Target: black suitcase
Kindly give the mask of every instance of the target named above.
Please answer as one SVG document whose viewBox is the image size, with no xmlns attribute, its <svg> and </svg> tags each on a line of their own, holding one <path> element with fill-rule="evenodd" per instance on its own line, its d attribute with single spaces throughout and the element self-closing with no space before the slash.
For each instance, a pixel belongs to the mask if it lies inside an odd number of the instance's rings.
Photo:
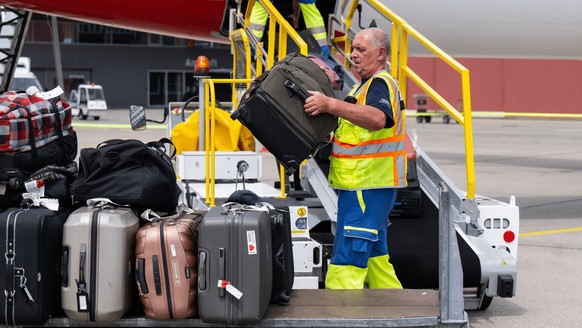
<svg viewBox="0 0 582 328">
<path fill-rule="evenodd" d="M 202 322 L 233 325 L 245 325 L 258 323 L 262 318 L 270 302 L 272 286 L 272 269 L 271 226 L 268 209 L 252 210 L 242 205 L 235 204 L 231 208 L 227 205 L 214 207 L 210 209 L 203 219 L 199 226 L 198 252 L 198 311 Z"/>
<path fill-rule="evenodd" d="M 276 303 L 280 305 L 289 305 L 294 279 L 294 264 L 292 244 L 290 215 L 288 207 L 278 207 L 270 210 L 271 228 L 273 259 L 273 270 L 271 303 Z"/>
<path fill-rule="evenodd" d="M 228 199 L 227 202 L 232 203 L 237 203 L 241 205 L 251 205 L 262 204 L 269 208 L 269 215 L 271 223 L 271 234 L 273 259 L 272 288 L 271 303 L 276 303 L 280 305 L 288 305 L 290 301 L 290 296 L 294 280 L 294 271 L 293 246 L 291 234 L 291 220 L 288 206 L 280 206 L 274 207 L 267 203 L 265 199 L 258 196 L 252 190 L 236 190 Z"/>
<path fill-rule="evenodd" d="M 318 91 L 329 96 L 334 97 L 333 89 L 325 72 L 308 58 L 298 53 L 293 53 L 274 65 L 273 68 L 256 78 L 242 98 L 237 110 L 231 114 L 231 118 L 237 119 L 250 130 L 266 149 L 274 155 L 284 167 L 286 175 L 290 175 L 298 169 L 302 162 L 312 154 L 321 146 L 325 144 L 325 140 L 336 127 L 337 123 L 337 117 L 327 114 L 312 116 L 307 115 L 304 110 L 304 102 L 309 95 L 309 91 Z"/>
<path fill-rule="evenodd" d="M 4 295 L 0 299 L 0 323 L 12 325 L 41 325 L 47 321 L 49 316 L 60 310 L 60 291 L 61 281 L 60 277 L 61 253 L 63 226 L 69 212 L 63 208 L 58 211 L 53 211 L 43 207 L 35 207 L 30 209 L 10 208 L 0 211 L 0 219 L 1 253 L 5 255 L 0 265 L 0 290 L 4 290 Z"/>
</svg>

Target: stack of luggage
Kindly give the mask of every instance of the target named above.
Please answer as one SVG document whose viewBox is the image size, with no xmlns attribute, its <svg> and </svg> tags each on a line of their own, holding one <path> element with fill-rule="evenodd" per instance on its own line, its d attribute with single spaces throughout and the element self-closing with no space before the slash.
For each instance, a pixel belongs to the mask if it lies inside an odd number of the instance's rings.
<svg viewBox="0 0 582 328">
<path fill-rule="evenodd" d="M 0 96 L 0 234 L 5 259 L 0 267 L 0 286 L 6 293 L 0 301 L 0 323 L 14 325 L 42 325 L 52 316 L 64 315 L 71 320 L 89 322 L 114 321 L 134 312 L 153 320 L 176 320 L 199 317 L 203 322 L 228 325 L 256 324 L 263 318 L 270 304 L 287 305 L 291 302 L 294 273 L 289 209 L 262 202 L 231 202 L 202 211 L 195 211 L 180 203 L 182 190 L 177 182 L 173 164 L 175 149 L 171 140 L 165 138 L 150 142 L 117 139 L 104 141 L 93 148 L 82 148 L 77 159 L 77 137 L 72 125 L 71 108 L 67 102 L 58 98 L 48 100 L 25 93 L 8 92 Z M 306 118 L 302 107 L 310 89 L 333 95 L 333 89 L 325 72 L 311 59 L 297 53 L 288 56 L 255 82 L 233 115 L 250 128 L 257 139 L 272 151 L 290 173 L 297 169 L 302 161 L 318 149 L 337 125 L 336 118 L 328 114 Z M 269 138 L 273 131 L 262 133 L 263 125 L 274 126 L 284 138 Z"/>
<path fill-rule="evenodd" d="M 0 303 L 0 323 L 15 325 L 32 325 L 44 323 L 50 315 L 59 310 L 60 264 L 63 226 L 69 214 L 69 186 L 76 176 L 78 167 L 74 161 L 77 154 L 77 137 L 72 125 L 71 109 L 68 103 L 57 98 L 48 100 L 22 92 L 8 92 L 0 95 L 0 236 L 5 260 L 1 261 L 0 288 L 5 291 Z"/>
</svg>

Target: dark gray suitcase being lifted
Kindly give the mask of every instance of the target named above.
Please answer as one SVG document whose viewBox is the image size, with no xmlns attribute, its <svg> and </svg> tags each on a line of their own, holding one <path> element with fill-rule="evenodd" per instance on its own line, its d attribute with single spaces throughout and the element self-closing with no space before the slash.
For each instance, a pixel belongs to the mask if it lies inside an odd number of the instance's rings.
<svg viewBox="0 0 582 328">
<path fill-rule="evenodd" d="M 248 210 L 237 204 L 231 208 L 218 206 L 211 208 L 199 225 L 199 264 L 198 307 L 200 318 L 206 323 L 241 325 L 257 323 L 261 320 L 270 302 L 272 286 L 272 273 L 271 224 L 268 209 Z M 238 290 L 241 294 L 237 295 Z"/>
<path fill-rule="evenodd" d="M 337 118 L 327 113 L 314 116 L 309 116 L 304 110 L 305 99 L 310 95 L 308 91 L 318 91 L 330 97 L 334 96 L 333 89 L 325 72 L 308 58 L 298 53 L 291 53 L 262 75 L 256 78 L 242 98 L 237 110 L 231 114 L 231 119 L 237 119 L 250 130 L 266 149 L 274 155 L 284 167 L 286 175 L 290 175 L 300 168 L 301 163 L 325 143 L 325 139 L 335 128 L 337 124 Z"/>
</svg>

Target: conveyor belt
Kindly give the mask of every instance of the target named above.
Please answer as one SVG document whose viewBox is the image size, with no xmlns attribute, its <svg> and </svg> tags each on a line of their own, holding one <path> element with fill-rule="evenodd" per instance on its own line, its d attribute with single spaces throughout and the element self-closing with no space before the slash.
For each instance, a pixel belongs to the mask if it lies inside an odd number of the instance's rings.
<svg viewBox="0 0 582 328">
<path fill-rule="evenodd" d="M 403 327 L 438 326 L 439 307 L 438 292 L 433 290 L 374 290 L 366 289 L 364 290 L 294 290 L 291 295 L 292 299 L 289 306 L 271 305 L 267 310 L 265 317 L 256 327 Z M 140 326 L 159 327 L 219 327 L 224 325 L 205 324 L 199 319 L 165 320 L 151 320 L 142 316 L 128 315 L 121 319 L 113 322 L 88 322 L 72 321 L 62 317 L 50 319 L 44 326 L 111 327 L 115 326 L 132 327 Z"/>
<path fill-rule="evenodd" d="M 438 209 L 422 191 L 422 215 L 417 218 L 391 218 L 391 224 L 388 230 L 388 240 L 390 257 L 399 278 L 405 288 L 438 288 L 439 276 L 439 242 Z M 457 238 L 458 242 L 463 269 L 464 287 L 480 287 L 481 269 L 479 258 L 467 244 L 463 238 Z"/>
</svg>

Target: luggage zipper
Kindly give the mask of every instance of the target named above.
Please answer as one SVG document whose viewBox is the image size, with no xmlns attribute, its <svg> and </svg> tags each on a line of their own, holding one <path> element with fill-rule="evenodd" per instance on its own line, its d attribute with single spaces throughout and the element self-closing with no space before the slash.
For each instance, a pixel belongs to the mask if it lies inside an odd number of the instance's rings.
<svg viewBox="0 0 582 328">
<path fill-rule="evenodd" d="M 167 305 L 168 303 L 169 318 L 173 320 L 172 297 L 171 299 L 170 279 L 168 271 L 168 261 L 166 253 L 166 249 L 164 231 L 165 220 L 160 220 L 160 238 L 162 257 L 162 264 L 164 272 L 165 283 L 166 291 Z"/>
<path fill-rule="evenodd" d="M 14 262 L 15 258 L 14 247 L 15 231 L 16 221 L 21 210 L 17 210 L 8 214 L 6 236 L 6 250 L 5 254 L 6 264 L 6 289 L 3 291 L 6 299 L 5 304 L 5 322 L 8 324 L 15 325 L 14 316 L 14 306 L 15 286 L 14 281 L 15 277 L 14 270 Z"/>
</svg>

